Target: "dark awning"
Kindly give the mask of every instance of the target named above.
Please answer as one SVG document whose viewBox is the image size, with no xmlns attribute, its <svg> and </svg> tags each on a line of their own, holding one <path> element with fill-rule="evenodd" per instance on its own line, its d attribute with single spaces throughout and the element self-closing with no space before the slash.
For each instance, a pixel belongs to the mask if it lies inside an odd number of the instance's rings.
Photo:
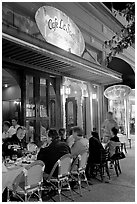
<svg viewBox="0 0 137 204">
<path fill-rule="evenodd" d="M 123 80 L 122 84 L 126 85 L 133 89 L 135 88 L 135 73 L 131 66 L 128 63 L 121 59 L 116 57 L 113 57 L 112 61 L 109 63 L 108 67 L 113 70 L 121 73 L 122 74 L 122 78 Z"/>
<path fill-rule="evenodd" d="M 36 38 L 18 30 L 14 27 L 8 26 L 3 23 L 2 46 L 2 51 L 3 61 L 18 64 L 23 66 L 41 70 L 47 72 L 70 77 L 92 82 L 93 83 L 105 85 L 113 84 L 122 82 L 121 74 L 108 68 L 102 66 L 84 59 L 73 54 L 65 51 L 57 47 Z"/>
</svg>

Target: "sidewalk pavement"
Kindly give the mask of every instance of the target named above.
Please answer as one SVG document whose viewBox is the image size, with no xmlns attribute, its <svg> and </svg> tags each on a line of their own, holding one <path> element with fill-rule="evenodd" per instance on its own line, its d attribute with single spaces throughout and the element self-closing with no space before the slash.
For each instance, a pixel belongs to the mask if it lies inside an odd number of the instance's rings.
<svg viewBox="0 0 137 204">
<path fill-rule="evenodd" d="M 122 172 L 123 173 L 119 175 L 119 177 L 116 176 L 114 170 L 110 170 L 111 175 L 111 179 L 110 183 L 97 183 L 92 185 L 91 188 L 91 192 L 86 191 L 83 197 L 76 200 L 76 202 L 135 202 L 135 147 L 133 144 L 131 149 L 127 148 L 128 153 L 126 154 L 126 158 L 120 161 Z"/>
<path fill-rule="evenodd" d="M 74 202 L 135 202 L 135 140 L 133 136 L 132 137 L 132 148 L 127 147 L 127 151 L 126 158 L 120 161 L 120 162 L 122 173 L 117 177 L 114 170 L 110 170 L 111 178 L 110 182 L 108 183 L 102 182 L 96 179 L 91 179 L 90 182 L 94 185 L 90 185 L 91 192 L 90 190 L 90 193 L 87 188 L 82 188 L 83 195 L 81 198 L 79 194 L 73 192 L 74 196 Z M 62 196 L 62 202 L 69 202 L 72 201 L 66 198 L 67 197 Z M 58 196 L 57 194 L 54 198 L 58 203 L 59 199 L 58 201 Z M 66 195 L 70 197 L 69 192 L 64 192 Z M 49 201 L 47 202 L 51 201 L 53 200 L 47 200 Z"/>
</svg>

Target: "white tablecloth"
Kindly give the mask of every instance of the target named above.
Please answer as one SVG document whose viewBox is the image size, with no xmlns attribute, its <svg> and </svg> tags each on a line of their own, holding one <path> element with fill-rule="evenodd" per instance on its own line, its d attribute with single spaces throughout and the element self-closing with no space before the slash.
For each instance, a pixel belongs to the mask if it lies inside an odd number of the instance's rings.
<svg viewBox="0 0 137 204">
<path fill-rule="evenodd" d="M 6 187 L 10 187 L 12 184 L 14 180 L 20 173 L 23 169 L 24 167 L 17 166 L 13 168 L 7 168 L 8 171 L 6 172 L 2 172 L 2 190 L 3 192 Z"/>
<path fill-rule="evenodd" d="M 22 163 L 22 159 L 18 162 L 16 162 L 16 166 L 14 163 L 10 165 L 7 166 L 7 173 L 6 171 L 3 166 L 2 177 L 2 192 L 6 187 L 10 187 L 13 183 L 14 180 L 20 173 L 25 167 L 25 166 L 30 165 L 26 163 Z M 31 163 L 35 161 L 34 160 L 30 160 Z"/>
<path fill-rule="evenodd" d="M 118 136 L 121 143 L 127 143 L 128 141 L 127 135 L 119 134 L 116 135 Z"/>
</svg>

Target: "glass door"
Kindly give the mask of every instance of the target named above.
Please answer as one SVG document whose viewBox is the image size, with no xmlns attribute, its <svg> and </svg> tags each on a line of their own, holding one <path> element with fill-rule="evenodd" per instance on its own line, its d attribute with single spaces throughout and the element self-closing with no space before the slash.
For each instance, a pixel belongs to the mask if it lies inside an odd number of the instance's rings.
<svg viewBox="0 0 137 204">
<path fill-rule="evenodd" d="M 36 130 L 36 106 L 34 98 L 34 90 L 35 92 L 34 87 L 35 89 L 34 84 L 34 77 L 30 75 L 26 75 L 26 138 L 27 142 L 34 141 L 34 137 Z"/>
<path fill-rule="evenodd" d="M 23 98 L 23 104 L 25 104 L 23 110 L 25 114 L 24 115 L 24 124 L 26 127 L 26 138 L 27 142 L 32 141 L 36 141 L 34 142 L 38 143 L 44 140 L 47 134 L 47 130 L 50 128 L 56 128 L 57 124 L 57 116 L 56 112 L 60 108 L 59 101 L 57 104 L 57 98 L 60 98 L 59 92 L 58 94 L 57 91 L 59 88 L 59 82 L 57 86 L 56 85 L 56 77 L 50 77 L 47 75 L 42 75 L 41 73 L 37 73 L 33 72 L 33 74 L 29 73 L 26 73 L 24 83 L 24 87 L 25 85 L 23 92 L 24 93 Z M 60 124 L 60 116 L 58 119 L 58 123 Z M 55 91 L 56 88 L 56 93 Z"/>
<path fill-rule="evenodd" d="M 35 141 L 36 143 L 44 140 L 46 136 L 46 131 L 49 127 L 49 121 L 48 106 L 49 102 L 48 104 L 49 96 L 48 98 L 49 93 L 48 89 L 49 89 L 48 83 L 49 80 L 45 78 L 35 74 L 36 75 L 26 75 L 26 120 L 27 138 L 27 142 L 30 141 Z"/>
<path fill-rule="evenodd" d="M 48 80 L 44 78 L 40 78 L 40 140 L 42 141 L 46 139 L 46 132 L 49 127 L 49 113 L 48 109 L 49 99 L 48 92 L 49 94 L 48 87 L 49 87 L 48 84 L 49 84 Z"/>
</svg>

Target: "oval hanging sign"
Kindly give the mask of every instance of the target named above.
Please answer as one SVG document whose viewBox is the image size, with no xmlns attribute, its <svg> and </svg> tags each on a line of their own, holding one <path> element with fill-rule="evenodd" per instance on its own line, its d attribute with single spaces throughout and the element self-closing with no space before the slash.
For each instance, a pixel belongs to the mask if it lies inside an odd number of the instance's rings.
<svg viewBox="0 0 137 204">
<path fill-rule="evenodd" d="M 85 48 L 85 42 L 80 30 L 79 29 L 74 23 L 66 14 L 59 10 L 53 7 L 47 6 L 43 6 L 38 9 L 35 15 L 35 19 L 38 27 L 42 35 L 47 42 L 52 44 L 76 55 L 81 56 Z"/>
<path fill-rule="evenodd" d="M 108 87 L 104 92 L 105 97 L 111 100 L 119 100 L 124 99 L 128 97 L 131 91 L 131 88 L 129 86 L 123 85 L 113 85 L 115 86 Z"/>
</svg>

